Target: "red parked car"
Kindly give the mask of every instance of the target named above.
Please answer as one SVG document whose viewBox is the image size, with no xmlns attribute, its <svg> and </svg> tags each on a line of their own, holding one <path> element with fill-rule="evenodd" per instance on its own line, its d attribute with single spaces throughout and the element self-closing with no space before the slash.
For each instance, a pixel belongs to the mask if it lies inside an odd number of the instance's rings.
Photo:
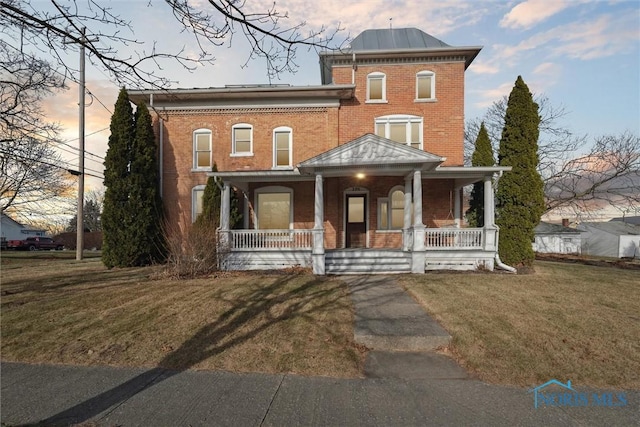
<svg viewBox="0 0 640 427">
<path fill-rule="evenodd" d="M 21 241 L 19 245 L 14 248 L 17 250 L 28 250 L 32 251 L 41 250 L 61 250 L 64 248 L 64 244 L 49 237 L 29 237 L 22 241 Z"/>
</svg>

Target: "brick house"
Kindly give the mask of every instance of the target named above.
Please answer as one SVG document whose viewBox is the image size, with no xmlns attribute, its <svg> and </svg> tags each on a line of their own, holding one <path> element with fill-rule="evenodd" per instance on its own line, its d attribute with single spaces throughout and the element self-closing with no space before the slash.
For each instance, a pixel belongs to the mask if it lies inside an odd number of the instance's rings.
<svg viewBox="0 0 640 427">
<path fill-rule="evenodd" d="M 185 229 L 200 212 L 202 195 L 208 176 L 215 176 L 223 189 L 219 242 L 224 248 L 223 269 L 266 269 L 296 266 L 312 267 L 315 274 L 367 272 L 423 272 L 429 269 L 491 269 L 500 264 L 497 255 L 498 230 L 493 221 L 493 181 L 509 167 L 463 167 L 464 111 L 464 72 L 482 48 L 478 47 L 453 47 L 417 29 L 366 30 L 354 39 L 348 51 L 320 53 L 321 84 L 316 86 L 259 85 L 161 91 L 147 90 L 128 91 L 133 102 L 147 102 L 153 110 L 160 152 L 162 197 L 169 221 Z M 462 187 L 484 180 L 487 224 L 481 228 L 464 228 L 462 222 Z M 229 229 L 229 195 L 232 190 L 242 194 L 244 219 L 243 229 Z M 210 172 L 215 161 L 219 172 Z"/>
</svg>

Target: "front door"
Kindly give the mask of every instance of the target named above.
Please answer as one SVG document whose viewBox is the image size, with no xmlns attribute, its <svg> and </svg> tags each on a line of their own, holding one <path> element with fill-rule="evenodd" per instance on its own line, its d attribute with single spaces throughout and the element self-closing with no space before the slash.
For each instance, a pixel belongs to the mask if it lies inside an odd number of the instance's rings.
<svg viewBox="0 0 640 427">
<path fill-rule="evenodd" d="M 346 248 L 362 248 L 366 247 L 366 206 L 367 206 L 365 194 L 351 194 L 346 196 Z"/>
</svg>

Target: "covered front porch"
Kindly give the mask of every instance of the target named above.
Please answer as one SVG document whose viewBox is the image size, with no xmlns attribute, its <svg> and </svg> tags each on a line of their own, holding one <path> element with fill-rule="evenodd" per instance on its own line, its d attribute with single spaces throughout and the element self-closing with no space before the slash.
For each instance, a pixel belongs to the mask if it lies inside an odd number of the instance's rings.
<svg viewBox="0 0 640 427">
<path fill-rule="evenodd" d="M 469 168 L 440 166 L 444 158 L 373 135 L 366 135 L 299 164 L 295 169 L 278 171 L 215 172 L 223 187 L 219 237 L 221 268 L 228 270 L 273 269 L 300 266 L 310 268 L 317 274 L 380 273 L 420 273 L 435 269 L 494 269 L 496 261 L 498 230 L 494 222 L 493 182 L 506 169 L 498 167 Z M 484 181 L 485 225 L 480 228 L 464 228 L 462 218 L 462 187 L 479 181 Z M 232 185 L 244 195 L 245 224 L 243 229 L 232 230 L 229 226 L 230 196 Z"/>
</svg>

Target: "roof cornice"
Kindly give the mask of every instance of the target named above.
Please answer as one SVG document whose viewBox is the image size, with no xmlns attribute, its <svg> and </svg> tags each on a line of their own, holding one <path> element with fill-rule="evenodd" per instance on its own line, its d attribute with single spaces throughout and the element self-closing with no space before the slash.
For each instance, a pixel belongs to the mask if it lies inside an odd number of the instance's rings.
<svg viewBox="0 0 640 427">
<path fill-rule="evenodd" d="M 275 99 L 318 99 L 331 100 L 350 99 L 354 96 L 355 85 L 330 85 L 308 86 L 268 86 L 247 86 L 216 88 L 199 88 L 155 90 L 128 90 L 130 100 L 135 103 L 160 103 L 171 104 L 195 101 L 246 100 Z"/>
</svg>

